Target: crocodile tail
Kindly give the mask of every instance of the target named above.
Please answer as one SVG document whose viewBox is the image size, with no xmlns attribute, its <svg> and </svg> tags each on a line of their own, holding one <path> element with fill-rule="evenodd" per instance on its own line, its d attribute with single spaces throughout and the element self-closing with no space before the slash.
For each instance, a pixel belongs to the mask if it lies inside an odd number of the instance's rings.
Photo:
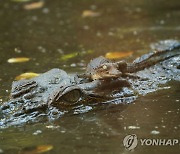
<svg viewBox="0 0 180 154">
<path fill-rule="evenodd" d="M 166 41 L 161 41 L 157 43 L 151 45 L 151 47 L 153 50 L 153 52 L 151 52 L 142 56 L 141 57 L 136 59 L 133 63 L 129 64 L 128 64 L 127 68 L 127 72 L 131 73 L 139 71 L 151 66 L 155 65 L 157 63 L 173 57 L 176 56 L 180 55 L 180 42 L 179 42 L 175 40 L 164 40 Z"/>
</svg>

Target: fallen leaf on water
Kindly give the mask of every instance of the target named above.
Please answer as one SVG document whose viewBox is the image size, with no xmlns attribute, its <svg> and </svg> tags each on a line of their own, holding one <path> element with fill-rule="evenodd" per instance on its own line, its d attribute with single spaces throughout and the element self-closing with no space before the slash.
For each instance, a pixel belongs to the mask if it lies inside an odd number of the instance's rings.
<svg viewBox="0 0 180 154">
<path fill-rule="evenodd" d="M 37 147 L 37 153 L 41 153 L 49 151 L 53 149 L 53 146 L 51 145 L 41 145 Z"/>
<path fill-rule="evenodd" d="M 89 49 L 89 50 L 86 51 L 87 54 L 91 54 L 95 52 L 94 51 Z"/>
<path fill-rule="evenodd" d="M 100 16 L 100 13 L 99 12 L 95 12 L 90 10 L 84 10 L 82 14 L 82 17 L 95 17 Z"/>
<path fill-rule="evenodd" d="M 23 151 L 19 152 L 22 154 L 35 154 L 47 152 L 53 149 L 53 145 L 41 145 L 37 146 L 27 147 L 21 150 Z"/>
<path fill-rule="evenodd" d="M 79 51 L 70 53 L 71 54 L 66 54 L 61 56 L 60 59 L 60 60 L 65 61 L 66 61 L 70 59 L 74 58 L 78 56 L 83 57 L 81 56 L 85 56 L 89 54 L 91 54 L 95 51 L 89 49 L 89 50 L 84 51 L 80 51 L 79 53 Z"/>
<path fill-rule="evenodd" d="M 26 72 L 28 73 L 24 73 L 16 77 L 15 80 L 29 79 L 31 79 L 31 78 L 39 76 L 41 74 L 30 72 Z"/>
<path fill-rule="evenodd" d="M 40 2 L 34 2 L 29 4 L 25 4 L 24 7 L 25 10 L 29 10 L 36 9 L 40 8 L 44 6 L 44 2 L 42 1 L 38 1 Z"/>
<path fill-rule="evenodd" d="M 110 52 L 106 53 L 105 57 L 109 59 L 117 59 L 129 56 L 133 54 L 133 52 L 131 51 L 127 51 L 129 52 Z"/>
<path fill-rule="evenodd" d="M 63 55 L 61 58 L 60 56 L 60 60 L 65 61 L 75 57 L 78 56 L 78 52 L 73 52 L 73 53 Z"/>
<path fill-rule="evenodd" d="M 30 60 L 30 58 L 24 57 L 17 57 L 15 58 L 11 58 L 6 61 L 9 63 L 17 63 L 26 62 Z"/>
<path fill-rule="evenodd" d="M 19 2 L 24 2 L 33 1 L 31 0 L 12 0 L 10 1 Z"/>
</svg>

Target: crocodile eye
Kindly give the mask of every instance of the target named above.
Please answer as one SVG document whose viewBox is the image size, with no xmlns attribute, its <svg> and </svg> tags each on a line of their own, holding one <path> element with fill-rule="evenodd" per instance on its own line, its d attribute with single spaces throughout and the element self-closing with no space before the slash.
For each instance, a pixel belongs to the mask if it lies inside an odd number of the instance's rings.
<svg viewBox="0 0 180 154">
<path fill-rule="evenodd" d="M 77 101 L 81 98 L 81 94 L 82 94 L 80 90 L 76 89 L 74 90 L 73 90 L 63 95 L 62 98 L 65 102 L 72 103 L 74 103 L 79 102 Z"/>
<path fill-rule="evenodd" d="M 103 65 L 102 69 L 103 68 L 105 70 L 108 68 L 107 65 Z"/>
</svg>

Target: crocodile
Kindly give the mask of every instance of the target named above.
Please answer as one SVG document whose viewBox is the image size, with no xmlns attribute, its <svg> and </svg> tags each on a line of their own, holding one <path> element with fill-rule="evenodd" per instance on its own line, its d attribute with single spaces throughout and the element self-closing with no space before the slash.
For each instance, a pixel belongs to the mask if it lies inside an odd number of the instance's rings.
<svg viewBox="0 0 180 154">
<path fill-rule="evenodd" d="M 154 51 L 144 55 L 140 58 L 136 59 L 133 63 L 128 63 L 124 60 L 118 61 L 119 62 L 114 62 L 102 56 L 96 58 L 90 61 L 90 62 L 87 67 L 86 72 L 87 73 L 83 75 L 87 77 L 89 77 L 91 80 L 104 79 L 102 80 L 106 79 L 110 78 L 110 79 L 114 78 L 118 78 L 122 76 L 124 76 L 135 77 L 129 73 L 134 73 L 138 71 L 142 70 L 151 66 L 159 62 L 170 58 L 178 55 L 179 53 L 176 51 L 179 49 L 179 45 L 177 41 L 167 40 L 165 41 L 161 41 L 158 43 L 152 44 L 152 49 L 153 47 Z"/>
<path fill-rule="evenodd" d="M 157 43 L 152 46 L 154 52 L 151 52 L 142 56 L 131 63 L 128 63 L 124 61 L 113 62 L 103 57 L 99 57 L 93 60 L 88 64 L 87 69 L 84 75 L 73 74 L 69 75 L 63 70 L 56 68 L 44 73 L 37 77 L 27 80 L 14 81 L 12 84 L 12 88 L 9 101 L 3 103 L 0 107 L 0 128 L 4 128 L 12 126 L 22 125 L 26 123 L 31 123 L 45 121 L 50 121 L 58 119 L 62 116 L 68 114 L 78 114 L 90 111 L 105 104 L 126 104 L 134 102 L 140 95 L 145 95 L 151 92 L 157 91 L 158 89 L 162 89 L 164 84 L 171 80 L 180 81 L 180 42 L 173 40 L 165 40 Z"/>
</svg>

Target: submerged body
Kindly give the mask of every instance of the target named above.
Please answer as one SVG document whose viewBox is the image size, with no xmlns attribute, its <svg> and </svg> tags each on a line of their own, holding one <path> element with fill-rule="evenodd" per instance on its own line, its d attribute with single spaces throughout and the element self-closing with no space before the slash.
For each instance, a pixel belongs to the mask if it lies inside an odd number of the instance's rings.
<svg viewBox="0 0 180 154">
<path fill-rule="evenodd" d="M 100 65 L 108 64 L 108 66 L 115 67 L 112 70 L 111 74 L 117 74 L 112 76 L 113 80 L 100 80 L 90 81 L 85 78 L 81 78 L 76 75 L 68 75 L 65 71 L 58 69 L 53 69 L 37 77 L 27 80 L 15 81 L 12 86 L 11 99 L 0 107 L 0 127 L 5 127 L 13 125 L 17 125 L 28 122 L 34 122 L 57 119 L 66 113 L 70 112 L 75 114 L 89 111 L 99 104 L 109 103 L 113 104 L 133 102 L 139 95 L 142 95 L 164 88 L 159 86 L 164 84 L 171 80 L 180 81 L 180 43 L 176 41 L 164 41 L 155 46 L 158 51 L 143 56 L 137 59 L 132 64 L 121 62 L 114 63 L 104 60 L 104 62 L 96 61 L 95 65 L 89 65 L 87 72 L 89 71 L 95 74 L 98 72 L 90 69 L 94 68 L 98 69 Z M 127 73 L 131 73 L 139 78 L 132 78 L 128 76 L 122 76 Z M 108 77 L 102 75 L 106 72 L 99 75 L 102 79 Z M 117 72 L 113 71 L 115 68 Z M 90 64 L 92 64 L 91 60 Z"/>
</svg>

